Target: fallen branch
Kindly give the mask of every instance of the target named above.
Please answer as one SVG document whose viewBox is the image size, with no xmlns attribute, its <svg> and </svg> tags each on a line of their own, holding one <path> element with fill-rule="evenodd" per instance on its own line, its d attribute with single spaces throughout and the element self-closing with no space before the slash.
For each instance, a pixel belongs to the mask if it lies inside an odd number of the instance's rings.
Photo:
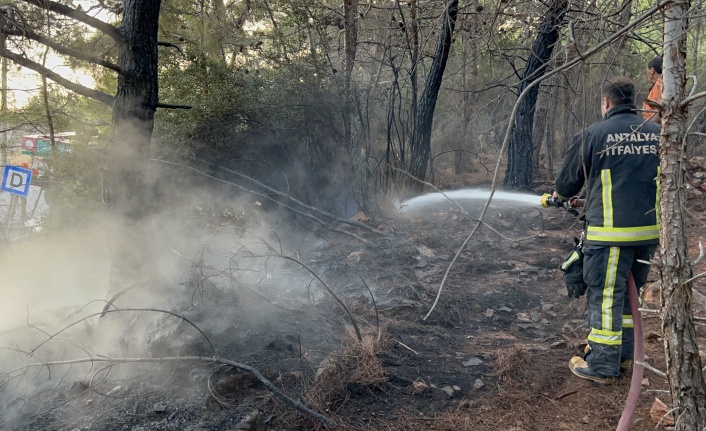
<svg viewBox="0 0 706 431">
<path fill-rule="evenodd" d="M 198 362 L 215 363 L 223 365 L 227 365 L 250 372 L 271 392 L 287 405 L 331 427 L 336 427 L 336 422 L 317 413 L 295 400 L 286 395 L 274 385 L 271 381 L 266 378 L 254 367 L 217 356 L 210 357 L 198 356 L 184 356 L 182 357 L 140 358 L 125 358 L 91 357 L 62 361 L 40 362 L 26 365 L 6 373 L 6 375 L 18 372 L 24 372 L 31 368 L 49 366 L 71 365 L 82 363 L 103 363 L 107 362 L 112 364 L 131 363 L 155 363 L 178 362 Z"/>
<path fill-rule="evenodd" d="M 204 268 L 214 271 L 218 274 L 225 274 L 231 281 L 239 284 L 239 287 L 256 296 L 274 307 L 278 308 L 287 312 L 300 314 L 305 312 L 302 310 L 288 308 L 275 302 L 270 298 L 262 293 L 243 285 L 240 285 L 239 280 L 233 275 L 232 271 L 222 270 L 201 262 L 197 262 L 193 259 L 177 251 L 172 249 L 172 252 L 184 259 L 189 261 L 194 265 L 198 265 Z"/>
<path fill-rule="evenodd" d="M 664 378 L 667 378 L 667 374 L 664 372 L 655 368 L 648 364 L 644 362 L 639 361 L 635 361 L 635 364 L 640 365 L 658 375 Z"/>
<path fill-rule="evenodd" d="M 267 195 L 244 187 L 232 182 L 224 180 L 208 174 L 200 170 L 190 166 L 174 162 L 157 159 L 149 159 L 152 161 L 180 167 L 191 170 L 216 181 L 236 187 L 248 193 L 262 197 L 296 213 L 313 220 L 330 230 L 345 235 L 350 236 L 359 241 L 371 247 L 376 247 L 374 244 L 354 233 L 330 226 L 329 224 L 317 217 L 294 208 Z M 366 225 L 348 220 L 336 218 L 336 220 L 353 226 L 360 227 L 364 226 L 369 230 L 382 235 L 380 232 Z M 321 210 L 315 210 L 321 214 Z M 289 198 L 295 201 L 294 198 Z"/>
<path fill-rule="evenodd" d="M 49 335 L 47 339 L 28 352 L 28 356 L 33 357 L 34 352 L 50 341 L 56 338 L 60 334 L 72 327 L 92 317 L 105 315 L 106 313 L 125 312 L 156 312 L 171 315 L 184 321 L 193 327 L 205 338 L 214 354 L 216 355 L 217 351 L 214 345 L 204 331 L 199 328 L 196 324 L 184 316 L 167 310 L 148 308 L 134 308 L 132 309 L 124 309 L 104 310 L 98 313 L 94 313 L 84 317 L 68 325 L 51 335 Z"/>
<path fill-rule="evenodd" d="M 260 241 L 260 243 L 266 247 L 270 254 L 261 256 L 253 253 L 251 257 L 277 257 L 294 262 L 304 268 L 318 280 L 327 291 L 341 306 L 349 317 L 356 333 L 358 340 L 362 342 L 362 336 L 356 320 L 352 313 L 341 299 L 335 294 L 331 288 L 321 277 L 315 270 L 303 262 L 299 259 L 292 256 L 285 255 L 282 251 L 279 251 L 271 245 L 268 241 L 261 237 L 252 233 L 247 230 L 242 228 L 232 227 L 232 229 L 242 232 Z"/>
<path fill-rule="evenodd" d="M 281 254 L 276 254 L 276 256 L 284 259 L 292 261 L 298 264 L 304 268 L 308 271 L 314 276 L 342 307 L 349 317 L 354 328 L 358 340 L 362 342 L 362 336 L 360 330 L 358 326 L 355 318 L 352 313 L 341 299 L 337 296 L 326 282 L 310 267 L 298 259 L 293 257 Z"/>
</svg>

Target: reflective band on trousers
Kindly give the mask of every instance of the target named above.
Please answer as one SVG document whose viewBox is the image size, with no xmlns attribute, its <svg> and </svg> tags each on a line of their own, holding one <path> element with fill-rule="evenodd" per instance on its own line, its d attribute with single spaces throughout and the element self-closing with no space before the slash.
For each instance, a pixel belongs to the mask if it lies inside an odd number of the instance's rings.
<svg viewBox="0 0 706 431">
<path fill-rule="evenodd" d="M 623 315 L 622 322 L 622 327 L 625 328 L 634 328 L 634 325 L 632 315 Z"/>
<path fill-rule="evenodd" d="M 633 242 L 659 239 L 659 225 L 620 228 L 591 226 L 589 225 L 587 229 L 587 234 L 586 239 L 590 241 L 626 242 Z"/>
<path fill-rule="evenodd" d="M 613 331 L 601 330 L 592 328 L 590 333 L 587 339 L 596 343 L 607 345 L 620 345 L 622 341 L 622 331 Z"/>
<path fill-rule="evenodd" d="M 613 327 L 613 315 L 614 295 L 617 276 L 617 270 L 619 261 L 620 251 L 620 247 L 610 247 L 602 295 L 601 312 L 601 326 L 602 330 L 612 331 Z"/>
</svg>

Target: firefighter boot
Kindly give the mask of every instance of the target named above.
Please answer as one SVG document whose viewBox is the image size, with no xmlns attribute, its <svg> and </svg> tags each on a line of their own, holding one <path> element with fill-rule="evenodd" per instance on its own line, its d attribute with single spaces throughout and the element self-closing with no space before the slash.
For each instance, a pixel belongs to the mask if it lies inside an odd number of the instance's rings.
<svg viewBox="0 0 706 431">
<path fill-rule="evenodd" d="M 619 368 L 620 373 L 626 372 L 630 370 L 632 367 L 633 363 L 633 359 L 629 359 L 623 358 L 621 356 L 620 366 L 620 370 Z M 587 357 L 591 350 L 590 345 L 586 344 L 584 351 L 583 359 L 587 359 Z"/>
<path fill-rule="evenodd" d="M 581 378 L 593 381 L 600 384 L 607 385 L 614 383 L 615 379 L 613 376 L 603 376 L 591 370 L 586 361 L 581 356 L 573 356 L 569 362 L 569 367 L 573 374 Z"/>
</svg>

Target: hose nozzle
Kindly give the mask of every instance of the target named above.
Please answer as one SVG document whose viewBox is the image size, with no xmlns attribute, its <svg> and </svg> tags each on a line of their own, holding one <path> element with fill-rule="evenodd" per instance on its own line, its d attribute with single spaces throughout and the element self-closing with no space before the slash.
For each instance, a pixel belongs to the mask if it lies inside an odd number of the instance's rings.
<svg viewBox="0 0 706 431">
<path fill-rule="evenodd" d="M 567 200 L 559 197 L 554 197 L 550 194 L 543 194 L 540 199 L 540 203 L 543 207 L 547 208 L 552 206 L 569 210 L 571 209 L 580 208 L 585 206 L 585 200 L 577 197 L 573 197 Z"/>
<path fill-rule="evenodd" d="M 540 205 L 541 203 L 542 207 L 547 208 L 551 206 L 558 207 L 564 207 L 564 203 L 561 199 L 557 197 L 554 197 L 550 194 L 546 193 L 541 196 L 540 201 Z"/>
</svg>

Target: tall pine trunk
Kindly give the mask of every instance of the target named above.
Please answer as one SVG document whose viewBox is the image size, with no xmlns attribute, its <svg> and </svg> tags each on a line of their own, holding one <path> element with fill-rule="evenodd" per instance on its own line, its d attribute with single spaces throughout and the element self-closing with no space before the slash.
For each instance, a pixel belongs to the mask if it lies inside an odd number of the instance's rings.
<svg viewBox="0 0 706 431">
<path fill-rule="evenodd" d="M 533 158 L 533 144 L 532 140 L 533 130 L 534 111 L 540 86 L 534 86 L 519 102 L 518 108 L 508 146 L 508 163 L 504 180 L 505 188 L 513 189 L 530 187 L 533 180 L 532 162 Z M 547 71 L 547 65 L 559 37 L 559 32 L 567 6 L 567 0 L 553 0 L 549 9 L 543 19 L 517 90 L 518 94 L 522 93 L 530 83 L 543 76 Z"/>
<path fill-rule="evenodd" d="M 149 217 L 153 211 L 153 183 L 149 177 L 148 166 L 155 111 L 158 101 L 157 48 L 157 33 L 160 5 L 160 0 L 125 0 L 122 32 L 125 38 L 118 51 L 118 63 L 123 72 L 119 76 L 112 118 L 112 133 L 109 145 L 103 182 L 104 196 L 108 218 L 107 241 L 112 264 L 109 294 L 136 284 L 147 284 L 154 267 L 151 251 L 152 242 Z"/>
<path fill-rule="evenodd" d="M 415 178 L 422 180 L 426 179 L 427 172 L 431 151 L 431 137 L 434 114 L 439 92 L 451 47 L 453 34 L 458 14 L 458 0 L 450 0 L 443 16 L 443 23 L 437 44 L 435 53 L 419 104 L 414 131 L 411 143 L 411 157 L 409 169 L 409 173 Z M 419 183 L 413 179 L 409 183 L 412 189 L 419 189 Z"/>
<path fill-rule="evenodd" d="M 684 173 L 685 159 L 685 139 L 687 116 L 687 106 L 681 104 L 685 97 L 686 71 L 686 49 L 689 1 L 675 0 L 664 8 L 665 26 L 663 73 L 664 84 L 663 93 L 662 134 L 660 145 L 661 168 L 660 181 L 660 214 L 661 260 L 660 275 L 662 284 L 661 297 L 661 312 L 665 351 L 669 381 L 676 418 L 675 430 L 680 431 L 702 430 L 706 425 L 706 396 L 691 306 L 692 292 L 692 271 L 688 255 L 684 206 L 686 202 Z"/>
</svg>

